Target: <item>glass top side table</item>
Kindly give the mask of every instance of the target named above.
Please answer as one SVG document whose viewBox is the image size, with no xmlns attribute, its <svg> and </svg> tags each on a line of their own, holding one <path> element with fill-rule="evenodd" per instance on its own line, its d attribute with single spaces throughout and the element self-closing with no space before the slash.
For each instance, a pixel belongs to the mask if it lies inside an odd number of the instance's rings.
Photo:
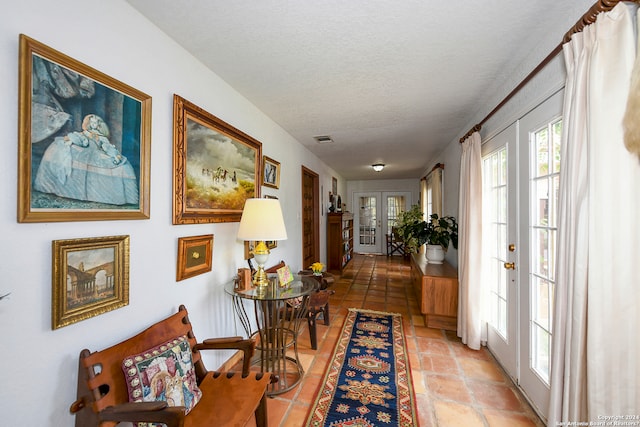
<svg viewBox="0 0 640 427">
<path fill-rule="evenodd" d="M 297 275 L 293 282 L 283 288 L 279 286 L 277 277 L 270 277 L 269 285 L 264 287 L 245 290 L 235 290 L 235 281 L 225 284 L 225 292 L 233 297 L 235 309 L 246 329 L 245 322 L 248 318 L 240 299 L 254 300 L 254 312 L 258 328 L 256 335 L 258 355 L 252 361 L 252 365 L 259 366 L 262 372 L 270 372 L 278 376 L 278 382 L 271 384 L 267 391 L 267 395 L 277 395 L 290 390 L 300 382 L 304 374 L 304 370 L 298 356 L 297 340 L 300 324 L 308 304 L 308 295 L 315 290 L 318 285 L 316 281 Z"/>
</svg>

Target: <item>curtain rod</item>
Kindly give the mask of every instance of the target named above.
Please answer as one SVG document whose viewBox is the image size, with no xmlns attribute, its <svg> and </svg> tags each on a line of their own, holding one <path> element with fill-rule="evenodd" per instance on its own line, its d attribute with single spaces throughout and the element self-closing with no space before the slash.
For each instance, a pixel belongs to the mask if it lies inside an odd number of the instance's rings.
<svg viewBox="0 0 640 427">
<path fill-rule="evenodd" d="M 426 180 L 427 177 L 434 171 L 438 169 L 440 169 L 444 170 L 445 166 L 444 163 L 436 163 L 429 173 L 420 179 L 422 180 Z"/>
<path fill-rule="evenodd" d="M 625 0 L 600 0 L 593 4 L 588 10 L 564 36 L 562 42 L 553 49 L 532 72 L 527 75 L 521 83 L 517 86 L 481 121 L 477 124 L 462 137 L 460 138 L 459 142 L 462 143 L 475 132 L 481 130 L 483 124 L 497 112 L 501 108 L 518 92 L 543 68 L 558 54 L 562 51 L 563 44 L 569 42 L 573 34 L 581 32 L 586 26 L 595 22 L 598 14 L 609 11 L 615 7 L 620 2 Z M 638 3 L 640 0 L 633 0 L 632 3 Z"/>
</svg>

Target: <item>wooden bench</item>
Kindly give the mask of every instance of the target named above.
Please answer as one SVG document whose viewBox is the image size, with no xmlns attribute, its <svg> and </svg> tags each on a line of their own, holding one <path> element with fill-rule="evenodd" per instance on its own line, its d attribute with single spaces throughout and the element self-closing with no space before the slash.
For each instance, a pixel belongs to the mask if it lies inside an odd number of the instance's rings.
<svg viewBox="0 0 640 427">
<path fill-rule="evenodd" d="M 105 426 L 115 426 L 119 422 L 146 422 L 165 423 L 168 427 L 243 426 L 255 415 L 256 426 L 267 426 L 267 413 L 265 392 L 268 385 L 278 379 L 274 375 L 250 371 L 250 362 L 255 346 L 254 341 L 239 337 L 211 339 L 198 343 L 193 333 L 186 308 L 181 305 L 177 313 L 151 326 L 135 336 L 102 351 L 92 352 L 86 349 L 80 353 L 79 363 L 77 400 L 71 405 L 70 411 L 76 415 L 76 427 Z M 170 406 L 166 401 L 144 402 L 130 402 L 128 384 L 122 367 L 124 358 L 145 352 L 149 349 L 185 335 L 190 346 L 192 362 L 198 387 L 202 393 L 200 400 L 185 416 L 185 406 Z M 207 371 L 201 359 L 201 351 L 212 349 L 237 349 L 244 353 L 242 372 L 232 372 L 224 373 Z"/>
</svg>

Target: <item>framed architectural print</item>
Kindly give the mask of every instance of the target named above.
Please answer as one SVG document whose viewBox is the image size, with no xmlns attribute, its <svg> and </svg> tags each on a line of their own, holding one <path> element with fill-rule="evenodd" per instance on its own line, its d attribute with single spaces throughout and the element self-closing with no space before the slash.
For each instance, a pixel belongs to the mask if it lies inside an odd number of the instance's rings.
<svg viewBox="0 0 640 427">
<path fill-rule="evenodd" d="M 278 189 L 280 182 L 280 163 L 266 156 L 263 156 L 263 178 L 262 182 L 265 186 Z"/>
<path fill-rule="evenodd" d="M 213 234 L 179 238 L 178 243 L 177 271 L 176 280 L 180 281 L 212 270 L 212 260 L 213 238 Z"/>
<path fill-rule="evenodd" d="M 88 238 L 52 241 L 53 260 L 52 271 L 52 329 L 56 329 L 129 305 L 129 236 L 111 236 L 107 237 Z"/>
<path fill-rule="evenodd" d="M 214 222 L 239 222 L 246 199 L 260 197 L 260 186 L 262 147 L 260 142 L 179 96 L 174 94 L 174 138 L 173 224 L 209 223 Z"/>
<path fill-rule="evenodd" d="M 151 97 L 127 85 L 26 36 L 21 34 L 19 64 L 19 152 L 18 175 L 18 222 L 86 221 L 93 220 L 149 219 L 149 204 L 151 115 Z"/>
</svg>

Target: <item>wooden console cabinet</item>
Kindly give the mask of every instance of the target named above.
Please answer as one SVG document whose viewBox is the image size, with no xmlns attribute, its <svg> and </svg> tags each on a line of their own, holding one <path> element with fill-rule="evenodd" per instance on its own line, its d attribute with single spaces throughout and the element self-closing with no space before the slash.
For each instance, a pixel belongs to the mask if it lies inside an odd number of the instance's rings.
<svg viewBox="0 0 640 427">
<path fill-rule="evenodd" d="M 344 268 L 353 256 L 353 240 L 354 236 L 353 225 L 353 214 L 347 212 L 343 213 L 328 213 L 327 230 L 327 271 L 334 273 L 341 274 Z"/>
<path fill-rule="evenodd" d="M 457 270 L 445 261 L 443 264 L 431 264 L 427 263 L 423 248 L 418 254 L 411 254 L 411 275 L 413 287 L 420 304 L 420 309 L 425 319 L 425 323 L 428 327 L 456 331 L 457 327 L 458 293 L 458 279 Z"/>
</svg>

